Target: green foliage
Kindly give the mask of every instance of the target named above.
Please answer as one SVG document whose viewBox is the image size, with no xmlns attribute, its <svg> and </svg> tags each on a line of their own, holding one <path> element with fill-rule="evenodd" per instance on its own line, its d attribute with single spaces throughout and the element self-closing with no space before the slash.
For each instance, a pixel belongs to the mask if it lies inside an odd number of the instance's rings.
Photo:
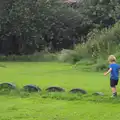
<svg viewBox="0 0 120 120">
<path fill-rule="evenodd" d="M 34 51 L 39 49 L 40 50 L 46 48 L 44 47 L 49 47 L 49 49 L 53 51 L 58 50 L 62 48 L 69 48 L 74 45 L 73 44 L 73 40 L 74 38 L 78 41 L 82 35 L 86 34 L 90 26 L 91 25 L 87 22 L 90 20 L 83 20 L 84 17 L 77 11 L 70 7 L 68 7 L 62 3 L 58 3 L 58 0 L 57 1 L 49 0 L 50 1 L 44 0 L 26 0 L 28 1 L 20 0 L 16 0 L 18 1 L 13 1 L 12 0 L 11 5 L 7 11 L 8 14 L 7 14 L 1 18 L 1 39 L 5 38 L 7 39 L 11 36 L 13 35 L 18 36 L 16 37 L 20 39 L 20 41 L 23 45 L 22 50 L 22 52 L 26 51 L 26 48 L 34 49 Z M 83 24 L 82 20 L 83 21 L 85 22 Z M 8 38 L 5 37 L 8 36 Z"/>
<path fill-rule="evenodd" d="M 107 64 L 103 63 L 98 63 L 94 65 L 92 69 L 92 70 L 97 71 L 103 71 L 107 70 L 108 67 Z"/>
<path fill-rule="evenodd" d="M 76 59 L 81 59 L 79 58 L 81 57 L 77 58 L 78 57 L 77 53 L 73 50 L 67 50 L 63 49 L 61 52 L 61 53 L 58 54 L 58 60 L 64 62 L 74 63 L 78 60 Z"/>
<path fill-rule="evenodd" d="M 78 45 L 75 50 L 79 51 L 77 52 L 82 51 L 80 52 L 84 51 L 84 59 L 86 55 L 86 57 L 94 58 L 92 59 L 96 60 L 95 59 L 97 60 L 97 58 L 101 58 L 105 59 L 109 56 L 107 55 L 113 54 L 119 51 L 120 37 L 120 24 L 118 21 L 118 23 L 113 26 L 113 27 L 108 29 L 104 29 L 101 31 L 93 32 L 88 38 L 88 40 L 84 46 L 84 48 L 81 48 L 81 45 Z M 86 51 L 88 52 L 85 52 Z"/>
<path fill-rule="evenodd" d="M 91 53 L 95 53 L 97 57 L 98 56 L 103 57 L 103 58 L 107 55 L 114 53 L 117 53 L 115 52 L 119 51 L 119 46 L 120 40 L 119 42 L 120 36 L 120 23 L 118 22 L 119 23 L 115 24 L 112 28 L 106 29 L 103 30 L 94 36 L 92 36 L 88 38 L 88 42 L 86 44 L 88 47 L 89 51 L 91 51 Z"/>
<path fill-rule="evenodd" d="M 9 1 L 8 1 L 6 6 L 3 6 L 6 8 L 1 15 L 0 20 L 0 39 L 2 40 L 7 39 L 7 40 L 11 38 L 12 36 L 16 36 L 16 40 L 20 45 L 18 52 L 21 53 L 25 54 L 29 53 L 33 53 L 37 51 L 40 51 L 48 47 L 49 51 L 54 52 L 60 50 L 64 48 L 67 49 L 72 47 L 77 43 L 82 43 L 86 41 L 86 37 L 89 32 L 95 28 L 99 30 L 105 27 L 109 27 L 116 22 L 119 18 L 120 5 L 118 0 L 114 1 L 115 0 L 80 0 L 80 1 L 76 3 L 78 7 L 77 8 L 73 8 L 70 6 L 63 3 L 58 0 L 57 1 L 51 0 L 20 0 L 14 1 L 16 0 L 11 0 Z M 12 40 L 10 40 L 5 43 L 0 43 L 1 47 L 5 53 L 6 50 L 8 55 L 11 50 L 7 49 L 11 47 L 9 42 Z M 15 47 L 15 46 L 12 42 L 13 48 Z M 12 54 L 14 53 L 13 51 Z"/>
<path fill-rule="evenodd" d="M 79 5 L 79 9 L 84 16 L 85 18 L 90 19 L 91 22 L 96 25 L 96 24 L 100 27 L 98 28 L 108 27 L 115 23 L 115 22 L 117 19 L 119 15 L 116 13 L 119 13 L 119 7 L 117 6 L 120 6 L 119 0 L 113 1 L 115 0 L 84 0 L 85 1 L 81 1 L 79 4 L 81 5 Z"/>
<path fill-rule="evenodd" d="M 75 64 L 75 68 L 79 70 L 87 71 L 91 72 L 90 71 L 100 72 L 98 71 L 104 71 L 108 69 L 108 65 L 107 61 L 103 60 L 105 59 L 98 58 L 95 62 L 93 59 L 83 59 L 78 62 Z"/>
<path fill-rule="evenodd" d="M 103 58 L 98 58 L 96 62 L 96 64 L 92 65 L 92 70 L 97 71 L 106 71 L 108 68 L 108 64 L 107 60 L 101 59 Z"/>
<path fill-rule="evenodd" d="M 85 66 L 94 65 L 96 63 L 91 59 L 92 60 L 88 59 L 82 59 L 75 64 L 77 66 Z"/>
<path fill-rule="evenodd" d="M 46 56 L 41 55 L 27 55 L 32 54 L 36 53 L 36 51 L 40 52 L 44 50 L 51 52 L 62 51 L 58 56 L 58 60 L 65 62 L 75 63 L 79 61 L 81 62 L 85 60 L 93 61 L 96 66 L 102 66 L 97 60 L 100 58 L 105 60 L 109 54 L 111 54 L 119 52 L 120 27 L 120 23 L 118 21 L 120 17 L 119 13 L 120 11 L 120 0 L 81 0 L 75 4 L 77 4 L 76 8 L 65 4 L 61 1 L 57 0 L 21 0 L 11 0 L 3 7 L 5 8 L 2 13 L 0 17 L 0 52 L 7 55 L 12 53 L 12 56 L 4 57 L 1 56 L 0 59 L 1 61 L 6 60 L 4 61 L 10 60 L 10 61 L 14 60 L 16 61 L 20 60 L 31 61 L 42 61 L 47 60 L 53 60 L 57 58 L 47 54 Z M 75 47 L 75 50 L 66 50 L 72 48 Z M 113 27 L 111 26 L 116 22 L 118 22 Z M 20 54 L 17 56 L 13 56 L 13 54 Z M 10 42 L 14 38 L 15 36 L 14 42 Z M 79 46 L 75 44 L 80 43 Z M 64 48 L 65 50 L 61 50 Z"/>
<path fill-rule="evenodd" d="M 18 61 L 25 62 L 44 62 L 53 61 L 57 61 L 57 55 L 50 53 L 36 53 L 32 55 L 20 55 L 22 56 L 16 55 L 4 56 L 0 56 L 0 61 L 9 61 L 20 62 Z"/>
<path fill-rule="evenodd" d="M 86 43 L 84 44 L 80 44 L 76 46 L 73 52 L 76 53 L 76 56 L 69 54 L 69 58 L 68 59 L 69 61 L 72 60 L 76 59 L 77 64 L 75 65 L 83 69 L 92 70 L 97 71 L 106 70 L 108 65 L 107 61 L 106 61 L 109 55 L 114 53 L 118 60 L 118 62 L 120 62 L 120 58 L 119 54 L 120 50 L 120 24 L 118 21 L 113 27 L 108 29 L 104 29 L 100 31 L 96 30 L 92 31 L 88 36 L 88 39 Z M 81 65 L 84 65 L 84 67 L 81 67 Z M 70 59 L 71 58 L 73 59 Z"/>
</svg>

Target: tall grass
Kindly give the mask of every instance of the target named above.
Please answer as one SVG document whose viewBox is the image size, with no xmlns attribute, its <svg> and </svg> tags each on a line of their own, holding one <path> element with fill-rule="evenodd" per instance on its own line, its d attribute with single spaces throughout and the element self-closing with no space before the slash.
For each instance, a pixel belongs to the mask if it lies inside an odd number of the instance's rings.
<svg viewBox="0 0 120 120">
<path fill-rule="evenodd" d="M 103 29 L 103 30 L 96 33 L 94 32 L 88 37 L 88 41 L 87 42 L 84 46 L 84 49 L 81 48 L 81 45 L 78 45 L 75 49 L 76 51 L 80 50 L 78 51 L 83 52 L 84 50 L 88 51 L 86 53 L 84 52 L 86 55 L 87 56 L 91 57 L 95 59 L 101 58 L 106 59 L 108 55 L 113 54 L 119 51 L 120 45 L 120 22 L 119 22 L 112 27 L 113 28 Z"/>
<path fill-rule="evenodd" d="M 107 68 L 105 64 L 106 64 L 106 60 L 109 54 L 115 54 L 119 61 L 120 61 L 119 51 L 120 45 L 120 22 L 118 22 L 111 28 L 106 28 L 100 31 L 93 31 L 89 33 L 87 42 L 83 44 L 79 44 L 73 49 L 75 50 L 68 52 L 65 56 L 64 52 L 60 54 L 62 55 L 64 54 L 62 57 L 63 62 L 67 57 L 67 61 L 74 63 L 80 61 L 86 60 L 89 61 L 93 61 L 93 62 L 96 66 L 96 70 L 103 69 Z M 101 61 L 103 62 L 100 62 Z"/>
</svg>

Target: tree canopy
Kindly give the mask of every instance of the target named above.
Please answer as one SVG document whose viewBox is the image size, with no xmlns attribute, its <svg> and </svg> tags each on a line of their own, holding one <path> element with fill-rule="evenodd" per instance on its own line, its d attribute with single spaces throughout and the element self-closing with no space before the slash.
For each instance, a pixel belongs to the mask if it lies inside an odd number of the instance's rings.
<svg viewBox="0 0 120 120">
<path fill-rule="evenodd" d="M 53 1 L 55 0 L 10 0 L 4 4 L 4 8 L 2 12 L 2 14 L 0 14 L 0 53 L 5 54 L 31 54 L 35 52 L 36 51 L 40 51 L 45 49 L 47 47 L 48 51 L 53 52 L 58 51 L 64 48 L 71 49 L 75 44 L 80 43 L 86 42 L 88 33 L 92 31 L 94 29 L 98 29 L 100 30 L 106 27 L 110 27 L 117 22 L 120 18 L 119 12 L 120 10 L 120 0 L 81 0 L 78 2 L 74 3 L 74 5 L 63 3 L 65 2 L 60 2 L 59 0 Z"/>
</svg>

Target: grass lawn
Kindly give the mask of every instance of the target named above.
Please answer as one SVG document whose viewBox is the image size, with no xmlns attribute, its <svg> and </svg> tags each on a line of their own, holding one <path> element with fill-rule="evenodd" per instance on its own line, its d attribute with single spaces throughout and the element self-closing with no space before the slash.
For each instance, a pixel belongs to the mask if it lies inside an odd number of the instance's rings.
<svg viewBox="0 0 120 120">
<path fill-rule="evenodd" d="M 109 77 L 104 77 L 102 73 L 85 72 L 78 70 L 77 70 L 72 66 L 68 64 L 56 63 L 20 63 L 16 62 L 18 63 L 0 63 L 1 65 L 5 64 L 6 68 L 0 67 L 0 82 L 11 82 L 15 84 L 19 87 L 22 88 L 24 85 L 29 84 L 33 84 L 37 85 L 44 91 L 47 87 L 54 86 L 59 86 L 65 89 L 67 91 L 64 93 L 53 93 L 49 94 L 44 92 L 40 93 L 33 94 L 25 97 L 24 98 L 22 94 L 18 95 L 14 94 L 6 95 L 0 95 L 0 120 L 114 120 L 119 120 L 120 118 L 120 114 L 119 110 L 120 106 L 120 97 L 113 99 L 109 98 L 111 94 L 111 91 L 109 87 Z M 86 95 L 72 95 L 67 92 L 73 88 L 80 88 L 84 89 L 89 93 Z M 103 92 L 105 96 L 94 96 L 90 95 L 94 92 Z M 118 91 L 120 92 L 119 85 L 118 87 Z"/>
</svg>

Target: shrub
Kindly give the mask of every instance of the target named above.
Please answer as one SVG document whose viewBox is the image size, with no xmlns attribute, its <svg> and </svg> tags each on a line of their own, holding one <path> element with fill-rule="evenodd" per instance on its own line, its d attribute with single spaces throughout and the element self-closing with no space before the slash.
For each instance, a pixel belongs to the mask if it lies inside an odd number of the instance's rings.
<svg viewBox="0 0 120 120">
<path fill-rule="evenodd" d="M 95 62 L 91 59 L 82 59 L 75 64 L 76 66 L 81 65 L 87 66 L 95 64 Z"/>
<path fill-rule="evenodd" d="M 100 58 L 98 59 L 95 61 L 94 61 L 91 59 L 83 59 L 76 63 L 75 66 L 76 69 L 87 71 L 102 71 L 107 69 L 108 68 L 108 64 L 107 61 L 106 61 L 103 59 Z"/>
<path fill-rule="evenodd" d="M 112 54 L 116 53 L 115 56 L 117 57 L 119 64 L 120 62 L 120 56 L 119 52 L 120 44 L 120 21 L 113 26 L 113 27 L 108 29 L 104 29 L 101 31 L 93 31 L 93 32 L 89 34 L 88 41 L 84 44 L 80 44 L 76 46 L 72 53 L 75 53 L 75 55 L 69 54 L 69 56 L 68 61 L 71 56 L 73 61 L 75 59 L 77 58 L 77 62 L 78 61 L 76 65 L 77 66 L 85 65 L 85 69 L 91 69 L 97 71 L 99 71 L 107 69 L 108 65 L 107 61 L 106 61 L 109 55 Z M 90 65 L 91 63 L 91 67 Z"/>
<path fill-rule="evenodd" d="M 64 49 L 58 54 L 58 59 L 59 61 L 64 62 L 75 63 L 77 59 L 77 54 L 74 50 L 70 50 Z"/>
<path fill-rule="evenodd" d="M 120 38 L 120 22 L 119 22 L 117 23 L 113 26 L 114 27 L 108 29 L 104 29 L 101 31 L 94 32 L 88 37 L 88 41 L 83 45 L 77 45 L 74 51 L 76 51 L 77 55 L 78 55 L 83 58 L 93 59 L 95 62 L 98 58 L 107 59 L 108 55 L 113 54 L 120 51 L 119 49 L 120 47 L 120 40 L 119 42 Z"/>
<path fill-rule="evenodd" d="M 0 56 L 0 61 L 15 61 L 18 62 L 16 61 L 27 62 L 41 62 L 52 61 L 56 61 L 57 59 L 56 54 L 46 53 L 36 53 L 32 55 L 23 55 L 19 56 L 15 55 L 5 56 Z"/>
<path fill-rule="evenodd" d="M 87 46 L 89 46 L 88 48 L 93 50 L 93 52 L 98 52 L 98 54 L 96 55 L 103 57 L 110 54 L 117 53 L 115 52 L 119 50 L 119 48 L 120 40 L 119 42 L 120 36 L 120 23 L 118 23 L 120 22 L 116 23 L 113 27 L 108 29 L 104 29 L 100 32 L 94 36 L 89 37 L 88 39 Z"/>
<path fill-rule="evenodd" d="M 102 63 L 98 63 L 92 66 L 92 68 L 93 71 L 100 71 L 107 70 L 108 66 L 108 64 Z"/>
</svg>

